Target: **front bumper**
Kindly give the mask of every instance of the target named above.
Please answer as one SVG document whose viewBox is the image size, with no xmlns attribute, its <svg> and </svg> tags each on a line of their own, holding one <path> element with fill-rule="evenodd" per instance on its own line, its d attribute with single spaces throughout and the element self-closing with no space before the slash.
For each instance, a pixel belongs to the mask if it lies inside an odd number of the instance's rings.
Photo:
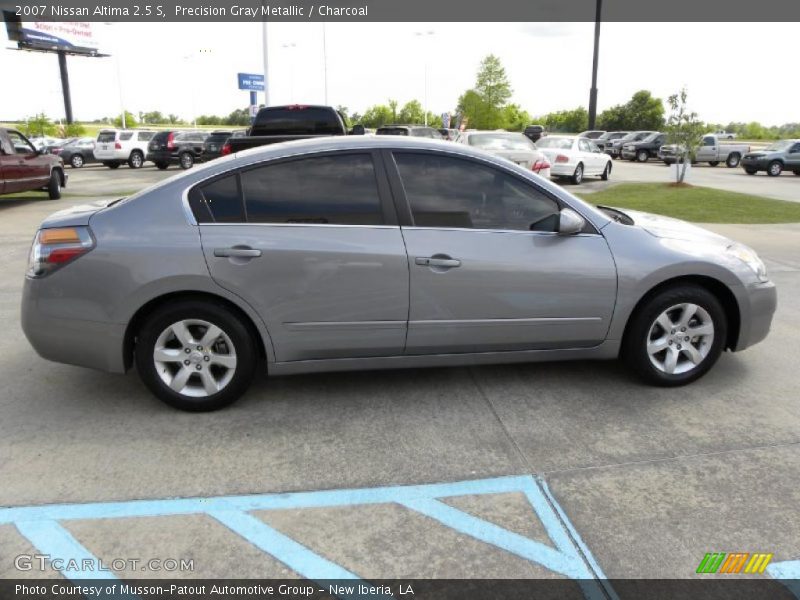
<svg viewBox="0 0 800 600">
<path fill-rule="evenodd" d="M 621 155 L 623 159 L 634 159 L 636 156 L 637 152 L 634 148 L 633 150 L 624 149 L 621 151 Z"/>
<path fill-rule="evenodd" d="M 21 323 L 24 334 L 35 350 L 41 357 L 52 361 L 117 373 L 125 373 L 123 354 L 124 339 L 126 327 L 121 324 L 54 317 L 41 310 L 39 302 L 38 280 L 26 278 L 23 289 L 21 312 Z"/>
<path fill-rule="evenodd" d="M 766 170 L 770 160 L 762 158 L 751 158 L 743 157 L 740 163 L 740 167 L 747 169 Z"/>
<path fill-rule="evenodd" d="M 765 339 L 770 330 L 772 319 L 777 306 L 777 294 L 775 284 L 771 281 L 763 283 L 755 283 L 746 287 L 744 293 L 744 303 L 740 299 L 741 321 L 739 336 L 734 350 L 739 351 L 751 346 Z"/>
</svg>

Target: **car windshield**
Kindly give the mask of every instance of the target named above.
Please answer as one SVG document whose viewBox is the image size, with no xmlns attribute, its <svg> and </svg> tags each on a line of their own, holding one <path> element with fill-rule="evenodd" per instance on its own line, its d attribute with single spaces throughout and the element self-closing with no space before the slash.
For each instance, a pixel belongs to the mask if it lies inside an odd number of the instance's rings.
<svg viewBox="0 0 800 600">
<path fill-rule="evenodd" d="M 536 144 L 538 148 L 565 149 L 571 149 L 573 144 L 573 139 L 571 138 L 547 136 L 549 137 L 540 138 Z"/>
<path fill-rule="evenodd" d="M 768 146 L 764 149 L 767 151 L 784 151 L 794 142 L 790 141 L 783 140 L 781 141 L 774 142 Z"/>
<path fill-rule="evenodd" d="M 537 147 L 530 140 L 520 133 L 482 133 L 480 134 L 471 134 L 468 138 L 468 145 L 487 150 L 507 150 L 532 151 Z"/>
</svg>

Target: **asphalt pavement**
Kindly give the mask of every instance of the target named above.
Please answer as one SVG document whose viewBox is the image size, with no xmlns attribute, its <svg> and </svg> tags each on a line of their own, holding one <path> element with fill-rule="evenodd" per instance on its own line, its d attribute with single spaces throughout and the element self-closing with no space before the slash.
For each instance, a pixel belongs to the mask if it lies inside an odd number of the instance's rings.
<svg viewBox="0 0 800 600">
<path fill-rule="evenodd" d="M 324 374 L 257 380 L 247 394 L 230 409 L 210 414 L 186 414 L 168 408 L 149 394 L 134 371 L 122 377 L 44 361 L 34 353 L 19 327 L 20 294 L 30 242 L 40 220 L 49 213 L 94 198 L 74 195 L 58 201 L 0 198 L 0 316 L 5 327 L 0 344 L 0 578 L 43 576 L 15 569 L 13 558 L 23 552 L 78 553 L 97 557 L 192 558 L 193 572 L 156 574 L 160 577 L 314 577 L 346 575 L 363 578 L 695 578 L 698 564 L 708 552 L 762 552 L 774 554 L 763 576 L 800 576 L 800 398 L 796 352 L 800 328 L 800 225 L 708 226 L 760 251 L 778 288 L 779 306 L 768 340 L 742 353 L 726 354 L 706 377 L 685 388 L 665 389 L 642 386 L 617 362 L 584 362 Z M 71 171 L 69 193 L 115 196 L 166 176 L 155 168 L 106 170 L 95 167 Z M 694 172 L 773 186 L 800 186 L 800 178 L 752 178 L 718 167 Z M 615 162 L 615 176 L 655 171 L 666 167 Z M 575 597 L 615 597 L 605 585 L 599 593 L 576 586 Z M 115 573 L 124 578 L 154 576 L 132 567 Z"/>
</svg>

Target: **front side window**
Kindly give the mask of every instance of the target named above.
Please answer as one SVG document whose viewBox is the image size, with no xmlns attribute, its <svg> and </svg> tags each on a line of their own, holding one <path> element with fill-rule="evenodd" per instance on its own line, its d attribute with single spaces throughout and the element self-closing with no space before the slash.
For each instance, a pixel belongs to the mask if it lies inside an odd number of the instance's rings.
<svg viewBox="0 0 800 600">
<path fill-rule="evenodd" d="M 248 222 L 261 223 L 379 225 L 384 223 L 374 167 L 371 156 L 367 154 L 348 154 L 344 155 L 312 157 L 259 167 L 242 172 L 241 179 Z"/>
<path fill-rule="evenodd" d="M 536 231 L 555 231 L 559 209 L 556 202 L 535 187 L 497 169 L 472 161 L 451 157 L 417 153 L 395 153 L 395 158 L 416 226 L 425 227 Z"/>
<path fill-rule="evenodd" d="M 35 150 L 28 140 L 16 131 L 8 131 L 8 136 L 16 154 L 31 154 L 35 153 Z"/>
<path fill-rule="evenodd" d="M 706 137 L 704 138 L 703 139 L 703 145 L 706 146 L 714 146 L 714 138 L 712 137 Z"/>
</svg>

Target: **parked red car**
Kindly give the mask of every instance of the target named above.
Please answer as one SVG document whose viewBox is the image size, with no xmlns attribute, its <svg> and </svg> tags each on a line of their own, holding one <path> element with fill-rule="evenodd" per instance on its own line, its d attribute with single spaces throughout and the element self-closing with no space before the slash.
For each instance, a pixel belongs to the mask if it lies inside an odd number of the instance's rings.
<svg viewBox="0 0 800 600">
<path fill-rule="evenodd" d="M 59 157 L 43 151 L 38 151 L 25 136 L 16 130 L 0 128 L 0 194 L 15 193 L 32 190 L 46 190 L 51 200 L 61 198 L 61 189 L 66 186 L 67 178 L 65 173 L 63 160 Z"/>
</svg>

